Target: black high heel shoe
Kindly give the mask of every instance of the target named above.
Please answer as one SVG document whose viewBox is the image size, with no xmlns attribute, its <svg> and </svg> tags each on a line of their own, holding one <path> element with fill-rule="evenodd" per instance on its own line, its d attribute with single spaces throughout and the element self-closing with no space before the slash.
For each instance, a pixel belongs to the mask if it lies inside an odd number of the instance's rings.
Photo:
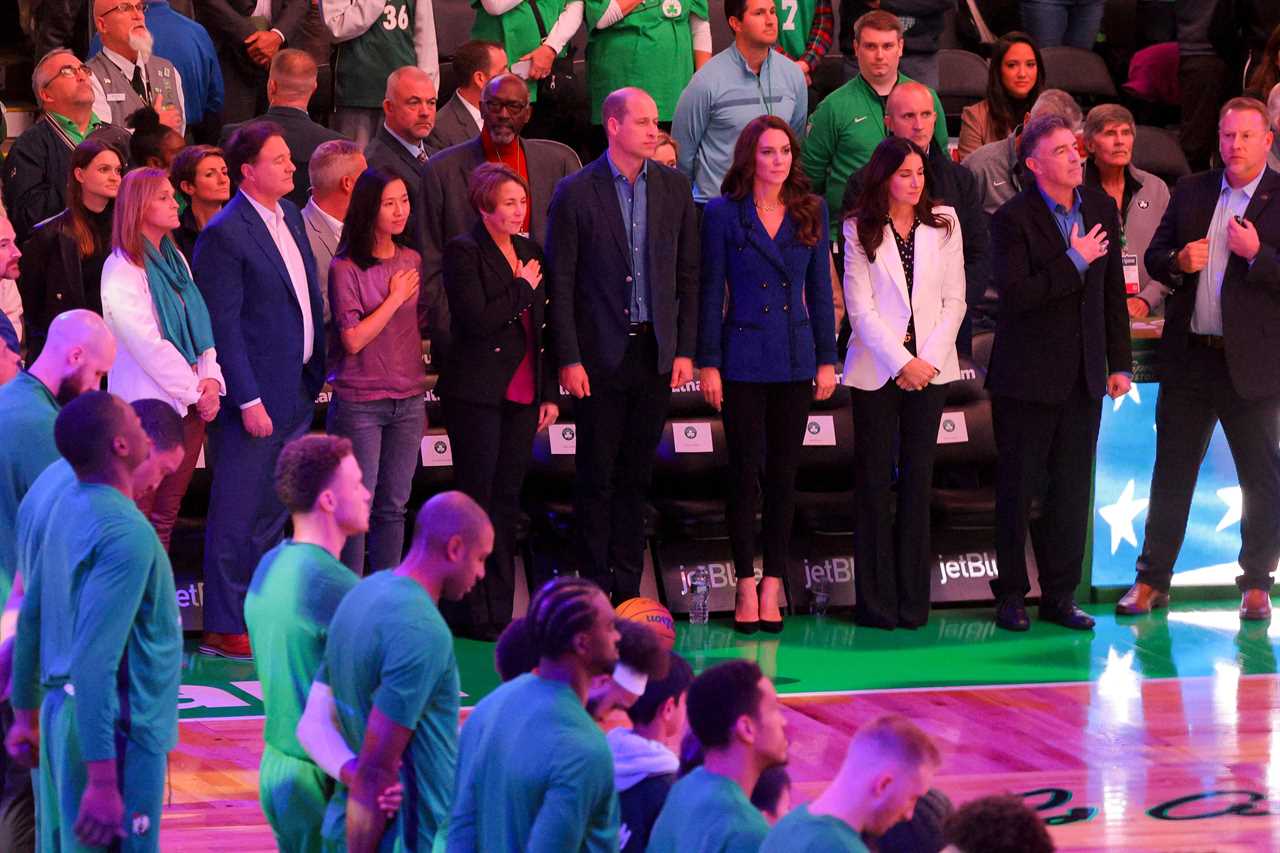
<svg viewBox="0 0 1280 853">
<path fill-rule="evenodd" d="M 759 621 L 759 627 L 761 631 L 772 634 L 779 634 L 783 631 L 784 623 L 783 619 L 775 620 L 762 620 Z"/>
<path fill-rule="evenodd" d="M 748 635 L 754 634 L 761 628 L 763 623 L 759 620 L 742 621 L 735 618 L 733 623 L 734 629 L 737 633 Z"/>
</svg>

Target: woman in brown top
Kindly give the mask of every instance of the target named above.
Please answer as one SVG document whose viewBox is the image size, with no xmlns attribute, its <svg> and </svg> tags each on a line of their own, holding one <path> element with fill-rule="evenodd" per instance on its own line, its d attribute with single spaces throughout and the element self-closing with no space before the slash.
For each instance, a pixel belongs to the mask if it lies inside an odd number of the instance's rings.
<svg viewBox="0 0 1280 853">
<path fill-rule="evenodd" d="M 1005 35 L 995 43 L 990 63 L 986 99 L 962 110 L 962 126 L 959 136 L 958 153 L 961 160 L 983 145 L 1005 138 L 1019 126 L 1044 88 L 1042 59 L 1039 48 L 1029 34 L 1014 31 Z"/>
<path fill-rule="evenodd" d="M 342 345 L 329 379 L 332 389 L 327 422 L 328 432 L 350 438 L 372 500 L 368 536 L 368 565 L 373 571 L 398 565 L 403 555 L 405 512 L 425 424 L 426 377 L 416 311 L 421 255 L 401 243 L 411 208 L 405 182 L 387 172 L 371 167 L 358 177 L 337 251 L 328 272 L 332 320 Z M 344 563 L 360 574 L 365 563 L 365 534 L 350 537 L 342 555 Z"/>
</svg>

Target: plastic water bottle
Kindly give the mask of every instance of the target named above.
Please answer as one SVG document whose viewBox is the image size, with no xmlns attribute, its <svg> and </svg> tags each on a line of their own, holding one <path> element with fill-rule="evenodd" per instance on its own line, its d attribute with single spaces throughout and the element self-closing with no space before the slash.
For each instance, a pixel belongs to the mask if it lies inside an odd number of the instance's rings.
<svg viewBox="0 0 1280 853">
<path fill-rule="evenodd" d="M 812 597 L 812 613 L 817 616 L 825 616 L 830 602 L 832 584 L 830 578 L 825 571 L 820 569 L 812 573 L 810 580 L 810 590 Z"/>
<path fill-rule="evenodd" d="M 691 624 L 707 624 L 709 620 L 710 579 L 707 569 L 703 566 L 699 565 L 690 572 L 688 576 L 691 602 L 689 616 Z"/>
</svg>

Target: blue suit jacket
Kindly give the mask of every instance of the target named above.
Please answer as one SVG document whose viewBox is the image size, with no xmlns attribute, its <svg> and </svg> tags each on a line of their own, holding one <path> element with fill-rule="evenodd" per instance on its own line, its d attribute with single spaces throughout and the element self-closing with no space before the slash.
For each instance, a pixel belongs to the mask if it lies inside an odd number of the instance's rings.
<svg viewBox="0 0 1280 853">
<path fill-rule="evenodd" d="M 270 417 L 278 424 L 294 422 L 323 386 L 325 346 L 321 296 L 313 256 L 300 213 L 292 203 L 283 199 L 279 202 L 306 267 L 315 344 L 310 360 L 303 364 L 303 325 L 298 301 L 282 257 L 259 214 L 241 193 L 237 193 L 218 215 L 208 223 L 196 242 L 192 264 L 195 280 L 207 304 L 230 403 L 236 407 L 260 397 Z"/>
<path fill-rule="evenodd" d="M 722 196 L 709 202 L 704 211 L 702 238 L 701 300 L 697 365 L 719 368 L 726 379 L 749 382 L 786 382 L 813 379 L 819 364 L 837 364 L 834 314 L 827 244 L 824 235 L 811 247 L 797 240 L 794 218 L 785 214 L 775 239 L 770 237 L 756 213 L 751 196 L 739 201 Z M 827 234 L 826 204 L 822 203 L 819 235 Z M 726 286 L 729 292 L 727 312 L 725 306 Z"/>
</svg>

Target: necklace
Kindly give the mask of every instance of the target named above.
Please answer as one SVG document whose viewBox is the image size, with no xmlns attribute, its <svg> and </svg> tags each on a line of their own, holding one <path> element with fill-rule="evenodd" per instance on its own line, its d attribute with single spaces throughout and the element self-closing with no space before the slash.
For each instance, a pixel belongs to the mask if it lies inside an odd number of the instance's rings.
<svg viewBox="0 0 1280 853">
<path fill-rule="evenodd" d="M 775 203 L 771 205 L 763 204 L 761 202 L 753 200 L 754 205 L 760 212 L 767 213 L 775 212 L 781 208 L 781 203 Z"/>
</svg>

